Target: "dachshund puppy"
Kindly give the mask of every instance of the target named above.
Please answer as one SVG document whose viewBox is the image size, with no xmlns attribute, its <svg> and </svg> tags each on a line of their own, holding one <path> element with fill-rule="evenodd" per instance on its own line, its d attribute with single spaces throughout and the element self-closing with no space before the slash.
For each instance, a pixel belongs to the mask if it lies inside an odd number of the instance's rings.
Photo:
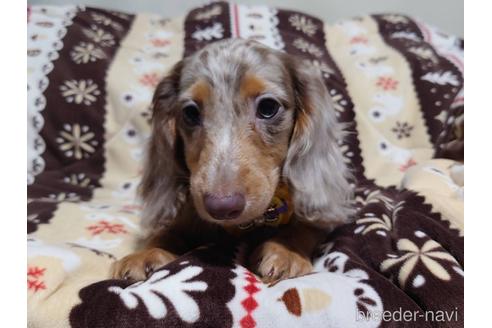
<svg viewBox="0 0 492 328">
<path fill-rule="evenodd" d="M 310 258 L 314 249 L 334 226 L 347 222 L 350 216 L 351 189 L 347 180 L 349 176 L 338 143 L 342 136 L 330 97 L 318 71 L 290 55 L 266 47 L 257 42 L 238 39 L 230 39 L 214 43 L 176 64 L 168 76 L 159 83 L 153 98 L 153 126 L 140 191 L 144 204 L 142 225 L 151 231 L 144 249 L 113 263 L 112 277 L 143 280 L 155 270 L 197 246 L 229 239 L 245 240 L 256 243 L 251 249 L 246 265 L 266 282 L 297 276 L 310 272 L 312 268 Z"/>
</svg>

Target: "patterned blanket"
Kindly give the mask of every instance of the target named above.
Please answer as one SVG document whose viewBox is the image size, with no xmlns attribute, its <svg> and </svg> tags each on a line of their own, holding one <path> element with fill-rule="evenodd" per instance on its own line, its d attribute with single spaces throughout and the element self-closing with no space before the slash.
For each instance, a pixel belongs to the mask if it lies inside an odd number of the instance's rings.
<svg viewBox="0 0 492 328">
<path fill-rule="evenodd" d="M 463 327 L 463 269 L 464 261 L 463 182 L 462 147 L 450 150 L 449 145 L 459 145 L 463 123 L 463 41 L 409 17 L 395 14 L 363 16 L 328 24 L 302 13 L 265 7 L 216 2 L 190 11 L 185 17 L 169 18 L 144 14 L 133 15 L 93 8 L 32 6 L 28 8 L 28 205 L 28 249 L 27 282 L 29 327 L 403 327 Z M 240 263 L 241 245 L 218 249 L 213 245 L 197 249 L 154 273 L 147 281 L 135 284 L 107 278 L 110 263 L 138 248 L 140 205 L 134 196 L 141 169 L 142 150 L 149 134 L 150 104 L 153 89 L 164 74 L 179 59 L 212 42 L 229 37 L 251 38 L 294 55 L 317 66 L 335 103 L 338 119 L 347 123 L 348 137 L 340 146 L 354 173 L 357 215 L 354 222 L 334 230 L 314 260 L 314 273 L 266 286 Z"/>
</svg>

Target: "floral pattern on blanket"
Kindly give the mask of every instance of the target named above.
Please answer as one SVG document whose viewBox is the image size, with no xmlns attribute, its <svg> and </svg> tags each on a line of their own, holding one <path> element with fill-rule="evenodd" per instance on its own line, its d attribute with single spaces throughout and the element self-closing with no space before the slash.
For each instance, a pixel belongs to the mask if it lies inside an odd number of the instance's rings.
<svg viewBox="0 0 492 328">
<path fill-rule="evenodd" d="M 444 158 L 444 146 L 456 137 L 455 131 L 464 114 L 463 80 L 463 40 L 443 33 L 411 17 L 394 14 L 363 16 L 328 24 L 303 13 L 260 6 L 246 6 L 222 1 L 191 10 L 185 17 L 163 18 L 157 15 L 134 15 L 86 7 L 29 6 L 28 11 L 28 249 L 27 282 L 29 325 L 40 327 L 100 327 L 122 326 L 141 327 L 393 327 L 400 322 L 384 319 L 381 314 L 408 311 L 421 314 L 406 324 L 413 327 L 463 327 L 464 226 L 463 217 L 463 164 L 450 157 Z M 356 214 L 353 222 L 335 229 L 314 257 L 313 273 L 267 286 L 243 266 L 244 245 L 208 245 L 192 251 L 157 271 L 148 280 L 132 284 L 122 280 L 107 280 L 110 263 L 138 248 L 140 208 L 136 195 L 145 143 L 150 131 L 150 102 L 155 86 L 175 62 L 214 41 L 232 37 L 250 38 L 291 54 L 317 67 L 334 102 L 338 120 L 346 124 L 347 138 L 339 144 L 353 172 Z M 446 312 L 447 317 L 428 320 L 424 313 Z"/>
</svg>

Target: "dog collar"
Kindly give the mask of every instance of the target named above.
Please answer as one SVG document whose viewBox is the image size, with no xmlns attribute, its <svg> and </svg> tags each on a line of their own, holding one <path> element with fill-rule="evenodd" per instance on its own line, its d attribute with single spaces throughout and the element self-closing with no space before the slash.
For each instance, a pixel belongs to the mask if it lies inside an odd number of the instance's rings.
<svg viewBox="0 0 492 328">
<path fill-rule="evenodd" d="M 230 232 L 237 234 L 248 231 L 261 226 L 277 227 L 289 223 L 293 212 L 292 201 L 289 192 L 288 186 L 284 183 L 280 183 L 277 188 L 268 208 L 261 217 L 245 224 L 241 224 L 227 229 Z"/>
</svg>

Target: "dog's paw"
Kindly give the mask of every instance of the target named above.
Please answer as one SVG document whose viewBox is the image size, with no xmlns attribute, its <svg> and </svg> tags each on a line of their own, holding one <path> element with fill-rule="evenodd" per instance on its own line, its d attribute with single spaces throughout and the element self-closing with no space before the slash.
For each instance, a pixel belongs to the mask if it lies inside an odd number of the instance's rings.
<svg viewBox="0 0 492 328">
<path fill-rule="evenodd" d="M 110 270 L 111 277 L 115 279 L 124 279 L 132 281 L 139 281 L 147 279 L 155 270 L 171 262 L 176 259 L 176 256 L 162 249 L 156 248 L 145 250 L 131 254 L 113 263 Z"/>
<path fill-rule="evenodd" d="M 273 240 L 269 240 L 259 245 L 251 255 L 249 259 L 250 266 L 253 271 L 260 276 L 264 283 L 271 283 L 280 280 L 300 276 L 308 273 L 312 271 L 312 265 L 309 258 L 290 249 L 280 243 Z"/>
</svg>

